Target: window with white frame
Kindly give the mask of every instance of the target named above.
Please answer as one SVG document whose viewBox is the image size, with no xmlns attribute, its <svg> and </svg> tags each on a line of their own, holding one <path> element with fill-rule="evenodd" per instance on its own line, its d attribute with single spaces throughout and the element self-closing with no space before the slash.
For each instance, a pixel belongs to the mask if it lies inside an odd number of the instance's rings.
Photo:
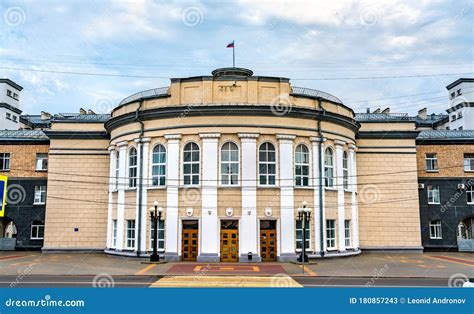
<svg viewBox="0 0 474 314">
<path fill-rule="evenodd" d="M 120 156 L 118 151 L 116 151 L 115 154 L 115 189 L 117 190 L 119 186 L 119 176 L 120 162 L 119 164 L 120 159 L 119 156 Z"/>
<path fill-rule="evenodd" d="M 437 220 L 433 221 L 430 221 L 430 239 L 442 239 L 442 233 L 441 220 Z"/>
<path fill-rule="evenodd" d="M 334 187 L 334 160 L 333 155 L 334 157 L 333 151 L 332 149 L 328 147 L 325 151 L 324 158 L 324 169 L 325 187 Z"/>
<path fill-rule="evenodd" d="M 474 204 L 474 186 L 472 185 L 467 185 L 466 187 L 467 203 L 470 204 Z"/>
<path fill-rule="evenodd" d="M 301 220 L 296 220 L 296 250 L 301 252 L 302 248 L 302 244 L 303 230 L 302 225 L 303 225 Z M 310 251 L 311 237 L 310 223 L 308 219 L 305 224 L 306 229 L 305 238 L 305 247 L 306 251 Z"/>
<path fill-rule="evenodd" d="M 152 157 L 152 186 L 166 186 L 166 150 L 164 146 L 159 144 L 153 148 Z"/>
<path fill-rule="evenodd" d="M 117 220 L 112 220 L 112 246 L 115 247 L 117 246 Z"/>
<path fill-rule="evenodd" d="M 435 153 L 426 153 L 425 157 L 426 167 L 426 171 L 437 171 L 438 169 L 438 163 L 437 154 Z"/>
<path fill-rule="evenodd" d="M 296 147 L 295 156 L 295 185 L 301 187 L 305 187 L 309 186 L 309 150 L 306 145 L 300 144 Z"/>
<path fill-rule="evenodd" d="M 276 184 L 276 153 L 274 145 L 268 142 L 264 142 L 266 143 L 261 144 L 259 150 L 259 181 L 260 185 L 266 185 L 270 186 Z"/>
<path fill-rule="evenodd" d="M 428 204 L 440 204 L 440 190 L 439 186 L 435 186 L 429 185 L 427 188 L 428 200 Z"/>
<path fill-rule="evenodd" d="M 467 171 L 474 171 L 474 153 L 468 153 L 464 154 L 464 170 Z"/>
<path fill-rule="evenodd" d="M 351 241 L 351 220 L 346 220 L 344 221 L 345 233 L 345 247 L 350 247 L 352 246 Z"/>
<path fill-rule="evenodd" d="M 183 156 L 183 173 L 184 185 L 198 185 L 200 178 L 200 152 L 199 147 L 195 142 L 191 142 L 184 145 Z"/>
<path fill-rule="evenodd" d="M 35 204 L 45 204 L 46 198 L 46 186 L 35 186 L 34 203 Z"/>
<path fill-rule="evenodd" d="M 9 171 L 10 169 L 10 153 L 0 153 L 0 171 Z"/>
<path fill-rule="evenodd" d="M 135 188 L 137 185 L 138 164 L 137 150 L 133 147 L 129 150 L 128 171 L 128 178 L 129 184 L 127 185 L 131 188 Z"/>
<path fill-rule="evenodd" d="M 347 190 L 349 187 L 349 178 L 348 159 L 348 155 L 346 151 L 344 151 L 343 154 L 342 164 L 343 170 L 343 188 Z"/>
<path fill-rule="evenodd" d="M 126 236 L 127 234 L 126 241 L 126 247 L 129 249 L 134 249 L 135 247 L 135 220 L 127 220 L 127 229 Z"/>
<path fill-rule="evenodd" d="M 336 237 L 335 220 L 326 220 L 326 243 L 327 249 L 335 249 L 336 247 Z"/>
<path fill-rule="evenodd" d="M 164 227 L 165 229 L 165 224 L 164 220 L 160 220 L 158 225 L 157 244 L 157 248 L 158 252 L 164 252 L 164 251 L 165 237 L 164 239 L 165 232 Z M 153 251 L 154 243 L 155 224 L 152 220 L 151 227 L 150 247 Z"/>
<path fill-rule="evenodd" d="M 238 147 L 235 143 L 231 142 L 227 142 L 222 145 L 221 152 L 221 185 L 238 185 L 239 169 L 239 151 Z"/>
<path fill-rule="evenodd" d="M 42 221 L 33 221 L 31 225 L 31 234 L 30 239 L 33 240 L 39 240 L 44 239 L 44 222 Z"/>
<path fill-rule="evenodd" d="M 39 152 L 36 156 L 36 171 L 42 171 L 47 170 L 48 164 L 48 154 L 40 153 Z"/>
</svg>

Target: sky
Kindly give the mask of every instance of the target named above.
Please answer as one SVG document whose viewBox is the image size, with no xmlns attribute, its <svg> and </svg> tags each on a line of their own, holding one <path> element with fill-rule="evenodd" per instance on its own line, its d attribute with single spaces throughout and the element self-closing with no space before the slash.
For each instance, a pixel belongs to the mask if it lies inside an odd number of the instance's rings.
<svg viewBox="0 0 474 314">
<path fill-rule="evenodd" d="M 152 0 L 118 1 L 65 0 L 59 1 L 18 1 L 0 0 L 0 77 L 9 78 L 24 87 L 21 96 L 21 108 L 26 114 L 78 112 L 80 107 L 100 113 L 110 112 L 123 98 L 140 91 L 169 85 L 169 78 L 208 75 L 214 68 L 232 66 L 232 50 L 225 47 L 230 41 L 235 40 L 236 66 L 252 69 L 256 75 L 289 77 L 292 85 L 317 89 L 333 94 L 357 112 L 388 107 L 394 112 L 413 114 L 427 106 L 429 113 L 442 113 L 450 104 L 445 86 L 460 77 L 474 77 L 474 0 L 444 1 L 404 1 L 394 0 L 362 1 L 336 0 L 300 1 L 174 1 Z"/>
</svg>

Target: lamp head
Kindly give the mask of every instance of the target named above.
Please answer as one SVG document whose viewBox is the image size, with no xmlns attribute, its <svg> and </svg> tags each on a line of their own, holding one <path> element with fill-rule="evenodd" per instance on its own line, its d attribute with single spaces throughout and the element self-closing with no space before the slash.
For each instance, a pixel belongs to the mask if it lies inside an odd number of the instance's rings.
<svg viewBox="0 0 474 314">
<path fill-rule="evenodd" d="M 159 203 L 158 201 L 154 201 L 154 204 L 153 202 L 154 207 L 156 207 L 160 204 Z"/>
<path fill-rule="evenodd" d="M 307 205 L 307 201 L 303 201 L 302 203 L 303 207 L 306 207 Z"/>
</svg>

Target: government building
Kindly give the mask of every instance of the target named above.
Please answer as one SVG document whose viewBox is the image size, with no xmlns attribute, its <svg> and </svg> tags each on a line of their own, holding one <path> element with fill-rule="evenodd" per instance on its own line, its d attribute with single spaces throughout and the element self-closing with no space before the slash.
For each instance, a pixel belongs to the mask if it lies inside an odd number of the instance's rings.
<svg viewBox="0 0 474 314">
<path fill-rule="evenodd" d="M 171 79 L 170 86 L 140 92 L 123 99 L 109 116 L 85 112 L 75 115 L 55 115 L 45 133 L 50 139 L 45 229 L 43 252 L 104 250 L 112 255 L 147 256 L 153 246 L 150 210 L 157 206 L 163 218 L 158 225 L 158 250 L 164 259 L 205 262 L 232 261 L 295 261 L 303 246 L 303 239 L 309 258 L 354 255 L 366 250 L 422 251 L 417 174 L 416 143 L 418 120 L 386 113 L 366 113 L 357 115 L 338 98 L 325 92 L 293 86 L 288 78 L 257 76 L 247 69 L 224 68 L 213 71 L 212 75 Z M 311 211 L 303 237 L 303 223 L 297 215 L 303 207 Z"/>
</svg>

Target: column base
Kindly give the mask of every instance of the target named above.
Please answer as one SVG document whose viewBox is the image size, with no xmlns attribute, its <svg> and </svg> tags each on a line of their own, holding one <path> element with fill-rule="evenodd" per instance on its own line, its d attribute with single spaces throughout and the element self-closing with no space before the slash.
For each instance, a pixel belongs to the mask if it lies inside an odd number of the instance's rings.
<svg viewBox="0 0 474 314">
<path fill-rule="evenodd" d="M 297 260 L 297 254 L 295 253 L 283 253 L 278 256 L 278 262 L 296 262 Z"/>
<path fill-rule="evenodd" d="M 239 257 L 239 262 L 248 263 L 257 263 L 261 262 L 261 257 L 259 255 L 253 254 L 252 253 L 252 257 L 251 261 L 248 257 L 248 254 L 241 254 Z"/>
<path fill-rule="evenodd" d="M 179 253 L 171 252 L 165 252 L 163 255 L 163 257 L 164 261 L 169 262 L 176 262 L 181 261 L 181 257 L 177 254 Z"/>
<path fill-rule="evenodd" d="M 197 256 L 197 262 L 205 262 L 216 263 L 220 262 L 220 256 L 216 253 L 201 253 L 201 254 Z"/>
</svg>

